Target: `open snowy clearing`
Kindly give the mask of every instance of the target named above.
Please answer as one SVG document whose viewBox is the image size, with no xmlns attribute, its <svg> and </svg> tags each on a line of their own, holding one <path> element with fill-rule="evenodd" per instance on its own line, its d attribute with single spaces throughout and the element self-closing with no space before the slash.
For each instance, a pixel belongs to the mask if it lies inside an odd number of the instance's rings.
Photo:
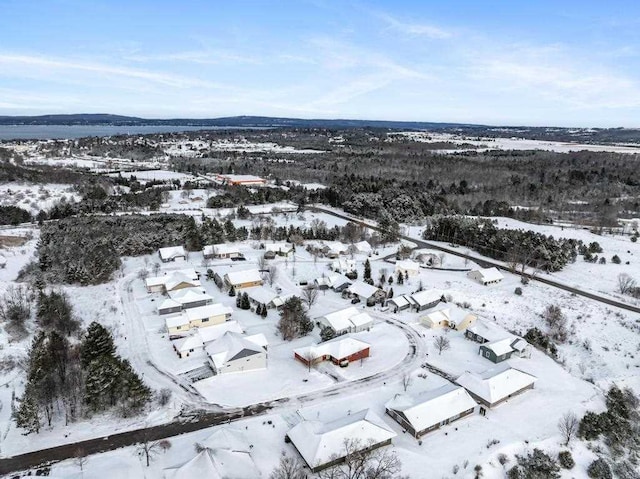
<svg viewBox="0 0 640 479">
<path fill-rule="evenodd" d="M 80 199 L 80 195 L 75 190 L 73 186 L 66 184 L 41 184 L 19 183 L 12 182 L 0 184 L 0 204 L 4 206 L 16 206 L 24 209 L 35 215 L 42 210 L 46 211 L 54 205 L 63 199 L 70 202 Z"/>
</svg>

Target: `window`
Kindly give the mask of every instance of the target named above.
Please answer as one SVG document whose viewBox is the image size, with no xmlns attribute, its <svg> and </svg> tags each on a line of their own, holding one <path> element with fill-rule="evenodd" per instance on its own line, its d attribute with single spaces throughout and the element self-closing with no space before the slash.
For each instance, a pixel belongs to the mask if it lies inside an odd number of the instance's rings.
<svg viewBox="0 0 640 479">
<path fill-rule="evenodd" d="M 200 321 L 202 322 L 205 323 L 203 322 L 208 322 L 209 320 L 209 318 L 204 318 Z"/>
<path fill-rule="evenodd" d="M 487 349 L 485 352 L 485 356 L 486 358 L 490 358 L 490 353 Z"/>
</svg>

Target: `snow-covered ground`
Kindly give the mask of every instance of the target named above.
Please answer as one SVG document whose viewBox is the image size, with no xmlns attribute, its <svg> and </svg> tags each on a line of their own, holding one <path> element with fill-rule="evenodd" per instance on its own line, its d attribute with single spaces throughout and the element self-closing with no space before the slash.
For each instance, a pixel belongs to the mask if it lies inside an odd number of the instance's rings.
<svg viewBox="0 0 640 479">
<path fill-rule="evenodd" d="M 514 150 L 541 150 L 565 153 L 585 150 L 589 151 L 640 154 L 640 145 L 623 146 L 613 145 L 584 144 L 578 143 L 537 140 L 518 138 L 501 138 L 469 137 L 447 133 L 419 132 L 397 132 L 389 135 L 403 136 L 415 141 L 429 143 L 449 142 L 458 145 L 471 145 L 471 148 L 447 150 L 438 150 L 442 153 L 448 153 L 462 151 Z"/>
<path fill-rule="evenodd" d="M 441 290 L 448 300 L 519 335 L 531 327 L 545 328 L 541 313 L 548 304 L 558 304 L 569 320 L 570 340 L 559 348 L 559 362 L 535 351 L 529 359 L 511 359 L 512 364 L 539 377 L 535 389 L 511 399 L 483 416 L 477 415 L 458 421 L 424 437 L 421 445 L 384 414 L 384 403 L 403 390 L 402 377 L 406 370 L 413 378 L 408 392 L 416 393 L 446 384 L 446 380 L 419 366 L 427 362 L 455 376 L 467 371 L 482 372 L 494 365 L 478 355 L 478 345 L 465 339 L 460 332 L 427 329 L 419 323 L 420 314 L 407 311 L 395 314 L 375 308 L 363 308 L 376 320 L 373 329 L 357 336 L 372 345 L 370 358 L 341 369 L 326 362 L 309 370 L 293 358 L 293 349 L 318 341 L 318 328 L 309 336 L 287 343 L 276 335 L 277 312 L 270 310 L 266 320 L 235 307 L 235 301 L 202 276 L 205 289 L 218 301 L 233 308 L 233 318 L 250 334 L 264 333 L 270 344 L 267 370 L 211 377 L 183 390 L 179 374 L 189 360 L 178 359 L 164 330 L 164 319 L 153 311 L 162 295 L 147 293 L 137 273 L 143 268 L 152 269 L 157 255 L 123 259 L 123 267 L 111 283 L 91 287 L 59 286 L 70 295 L 75 311 L 85 326 L 94 319 L 112 329 L 119 351 L 154 389 L 170 388 L 174 396 L 166 408 L 156 407 L 140 417 L 125 420 L 111 415 L 102 415 L 68 426 L 59 423 L 35 436 L 24 437 L 10 419 L 11 394 L 21 396 L 25 378 L 19 368 L 3 375 L 0 391 L 1 455 L 6 456 L 59 444 L 170 421 L 180 409 L 232 407 L 286 397 L 291 400 L 278 403 L 268 415 L 232 423 L 251 437 L 253 459 L 265 478 L 277 463 L 281 449 L 294 456 L 295 450 L 282 439 L 287 430 L 303 417 L 326 421 L 366 408 L 373 408 L 398 435 L 392 445 L 403 463 L 403 473 L 411 477 L 473 477 L 473 466 L 481 463 L 486 478 L 504 477 L 496 454 L 505 452 L 513 465 L 515 455 L 539 446 L 555 455 L 561 448 L 556 423 L 567 410 L 582 415 L 586 409 L 603 409 L 602 391 L 614 383 L 640 391 L 640 360 L 638 356 L 639 316 L 535 282 L 523 286 L 516 275 L 506 273 L 502 283 L 485 287 L 468 278 L 465 271 L 422 269 L 399 286 L 394 273 L 393 295 L 415 292 L 419 287 Z M 148 470 L 131 447 L 89 457 L 82 477 L 103 477 L 105 468 L 118 477 L 162 477 L 164 469 L 184 463 L 195 455 L 192 445 L 207 438 L 211 429 L 170 439 L 174 447 L 157 457 Z M 524 224 L 499 218 L 500 227 L 519 227 L 601 243 L 607 258 L 618 253 L 623 265 L 592 265 L 581 261 L 568 267 L 565 280 L 591 288 L 590 275 L 603 278 L 600 288 L 608 293 L 619 271 L 614 268 L 632 268 L 639 252 L 627 238 L 597 236 L 583 230 Z M 279 270 L 275 285 L 285 293 L 300 294 L 299 282 L 327 274 L 330 260 L 314 258 L 299 246 L 294 258 L 273 260 Z M 33 256 L 38 234 L 25 244 L 6 251 L 7 267 L 0 271 L 0 284 L 6 289 L 22 266 Z M 307 225 L 316 218 L 331 226 L 347 222 L 324 213 L 273 215 L 274 224 Z M 352 305 L 334 291 L 321 292 L 310 313 L 313 318 Z M 370 258 L 374 282 L 383 270 L 387 277 L 394 272 L 395 264 L 382 259 L 396 250 L 398 245 L 389 245 Z M 572 447 L 578 466 L 562 478 L 583 477 L 584 466 L 595 456 L 577 443 Z M 255 240 L 239 244 L 248 260 L 233 263 L 238 270 L 255 266 L 261 253 Z M 189 264 L 200 272 L 232 263 L 221 260 L 204 262 L 201 253 L 190 253 Z M 0 357 L 25 354 L 29 341 L 10 343 L 4 335 Z M 52 475 L 81 478 L 77 463 L 66 461 L 53 467 Z M 443 268 L 466 269 L 475 266 L 453 255 L 443 255 Z M 418 340 L 419 357 L 414 361 L 405 361 L 409 349 L 405 328 Z M 439 355 L 433 345 L 434 337 L 446 333 L 452 347 Z M 194 190 L 189 202 L 200 208 L 206 191 Z M 181 192 L 170 192 L 172 209 L 183 206 Z M 365 255 L 354 255 L 357 270 L 361 279 Z M 235 220 L 236 226 L 250 226 L 253 220 Z M 186 266 L 171 264 L 160 267 L 164 271 Z M 373 375 L 379 380 L 353 382 Z M 515 287 L 522 287 L 522 296 L 514 294 Z M 411 234 L 418 237 L 418 227 L 412 227 Z M 32 230 L 17 230 L 12 235 Z"/>
<path fill-rule="evenodd" d="M 181 182 L 188 181 L 196 181 L 197 179 L 195 176 L 183 173 L 165 170 L 145 170 L 143 171 L 124 171 L 117 173 L 112 173 L 106 176 L 115 177 L 121 176 L 128 178 L 135 176 L 137 180 L 143 183 L 147 181 L 165 181 L 180 180 Z"/>
<path fill-rule="evenodd" d="M 4 206 L 17 206 L 29 211 L 35 215 L 41 210 L 45 211 L 64 198 L 68 201 L 72 202 L 80 198 L 80 195 L 75 191 L 73 186 L 66 184 L 41 184 L 19 183 L 12 182 L 8 183 L 0 184 L 0 204 Z"/>
</svg>

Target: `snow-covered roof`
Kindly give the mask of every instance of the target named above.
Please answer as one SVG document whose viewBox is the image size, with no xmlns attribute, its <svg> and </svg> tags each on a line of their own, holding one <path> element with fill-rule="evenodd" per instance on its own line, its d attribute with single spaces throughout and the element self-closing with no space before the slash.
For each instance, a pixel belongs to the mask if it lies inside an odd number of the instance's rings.
<svg viewBox="0 0 640 479">
<path fill-rule="evenodd" d="M 185 288 L 178 290 L 169 292 L 169 297 L 173 300 L 181 304 L 191 303 L 201 301 L 212 301 L 213 297 L 209 295 L 201 288 Z"/>
<path fill-rule="evenodd" d="M 268 341 L 266 337 L 263 333 L 259 333 L 253 335 L 245 336 L 245 339 L 261 347 L 266 348 L 268 347 Z"/>
<path fill-rule="evenodd" d="M 317 278 L 314 281 L 319 285 L 326 285 L 333 288 L 334 287 L 340 286 L 344 284 L 351 284 L 352 282 L 351 280 L 342 274 L 336 273 L 332 273 L 326 276 Z"/>
<path fill-rule="evenodd" d="M 226 277 L 231 285 L 238 285 L 255 282 L 262 281 L 262 277 L 258 269 L 248 269 L 250 270 L 234 271 L 230 271 L 226 273 Z"/>
<path fill-rule="evenodd" d="M 189 284 L 193 287 L 201 286 L 200 280 L 193 280 L 182 273 L 176 272 L 168 277 L 165 282 L 165 288 L 169 291 L 173 289 L 177 286 L 183 283 Z"/>
<path fill-rule="evenodd" d="M 398 395 L 386 404 L 385 408 L 401 412 L 416 431 L 421 431 L 438 424 L 443 421 L 458 415 L 470 409 L 475 408 L 476 403 L 463 387 L 452 384 L 448 384 L 437 389 L 425 392 L 416 396 Z"/>
<path fill-rule="evenodd" d="M 189 324 L 189 320 L 184 314 L 180 314 L 175 316 L 172 315 L 166 318 L 165 321 L 167 328 L 174 328 L 180 326 L 185 326 Z"/>
<path fill-rule="evenodd" d="M 534 376 L 514 368 L 507 363 L 491 369 L 481 374 L 477 374 L 468 372 L 459 377 L 456 382 L 467 390 L 491 404 L 495 403 L 524 388 L 532 385 L 538 379 Z"/>
<path fill-rule="evenodd" d="M 348 249 L 348 248 L 344 243 L 337 241 L 323 241 L 321 244 L 328 248 L 329 251 L 338 254 L 345 253 Z"/>
<path fill-rule="evenodd" d="M 513 338 L 506 338 L 501 340 L 500 340 L 483 344 L 484 347 L 494 352 L 496 356 L 506 355 L 514 351 L 511 345 L 514 341 Z"/>
<path fill-rule="evenodd" d="M 158 307 L 158 310 L 170 309 L 171 308 L 181 307 L 181 303 L 178 302 L 170 298 L 166 298 Z"/>
<path fill-rule="evenodd" d="M 256 354 L 265 353 L 264 348 L 237 333 L 231 332 L 225 332 L 222 336 L 205 346 L 205 350 L 216 367 L 220 368 L 229 361 Z"/>
<path fill-rule="evenodd" d="M 449 308 L 444 308 L 442 309 L 436 310 L 426 313 L 424 317 L 428 319 L 434 324 L 438 324 L 442 322 L 450 323 L 450 312 Z"/>
<path fill-rule="evenodd" d="M 223 335 L 227 332 L 233 332 L 241 335 L 244 331 L 237 321 L 232 320 L 217 325 L 209 326 L 205 328 L 198 328 L 197 335 L 204 345 L 217 339 Z"/>
<path fill-rule="evenodd" d="M 390 302 L 394 304 L 400 308 L 404 306 L 413 304 L 413 303 L 408 296 L 404 295 L 400 295 L 389 299 L 388 302 Z"/>
<path fill-rule="evenodd" d="M 183 246 L 176 246 L 172 247 L 159 248 L 159 254 L 162 259 L 170 259 L 182 256 L 186 257 L 186 253 Z"/>
<path fill-rule="evenodd" d="M 361 312 L 355 307 L 352 306 L 347 308 L 330 313 L 320 318 L 321 321 L 332 328 L 336 331 L 350 330 L 353 327 L 359 327 L 367 325 L 373 322 L 372 318 L 365 312 Z"/>
<path fill-rule="evenodd" d="M 287 434 L 296 448 L 310 467 L 315 468 L 330 462 L 336 457 L 345 457 L 345 441 L 360 441 L 360 445 L 363 449 L 369 446 L 369 441 L 378 444 L 396 437 L 395 433 L 389 428 L 379 416 L 367 409 L 329 423 L 323 423 L 319 421 L 302 421 L 291 429 Z"/>
<path fill-rule="evenodd" d="M 512 337 L 512 335 L 493 322 L 488 320 L 478 319 L 475 323 L 466 330 L 474 334 L 483 338 L 489 342 L 497 341 L 503 339 Z"/>
<path fill-rule="evenodd" d="M 201 348 L 203 348 L 204 344 L 200 335 L 196 333 L 192 334 L 172 341 L 174 348 L 180 353 Z"/>
<path fill-rule="evenodd" d="M 206 245 L 203 250 L 204 255 L 210 255 L 215 254 L 220 255 L 225 254 L 238 253 L 239 249 L 236 245 L 223 243 L 223 244 Z"/>
<path fill-rule="evenodd" d="M 411 295 L 411 299 L 418 305 L 421 306 L 435 302 L 440 300 L 443 293 L 439 290 L 432 289 L 420 291 Z"/>
<path fill-rule="evenodd" d="M 372 251 L 372 248 L 370 244 L 366 241 L 362 241 L 360 242 L 354 243 L 354 245 L 357 251 L 364 253 L 368 253 Z"/>
<path fill-rule="evenodd" d="M 156 286 L 164 285 L 166 281 L 169 278 L 166 276 L 159 276 L 157 277 L 149 277 L 145 279 L 145 285 L 148 289 L 149 288 Z"/>
<path fill-rule="evenodd" d="M 200 444 L 204 447 L 211 449 L 224 449 L 249 452 L 250 448 L 250 444 L 246 437 L 244 431 L 230 426 L 219 426 L 214 428 L 214 432 L 204 441 Z M 196 478 L 199 479 L 205 479 L 203 478 Z"/>
<path fill-rule="evenodd" d="M 303 358 L 318 358 L 327 355 L 337 360 L 343 359 L 371 347 L 370 344 L 354 338 L 350 336 L 342 336 L 332 340 L 312 346 L 295 349 L 294 352 Z"/>
<path fill-rule="evenodd" d="M 337 259 L 332 262 L 331 267 L 334 270 L 346 271 L 348 272 L 355 269 L 355 260 L 344 258 L 342 257 Z"/>
<path fill-rule="evenodd" d="M 258 286 L 256 287 L 252 287 L 244 290 L 247 294 L 250 299 L 258 303 L 265 304 L 269 304 L 272 300 L 278 296 L 279 294 L 269 288 L 262 286 Z"/>
<path fill-rule="evenodd" d="M 183 313 L 189 321 L 195 321 L 215 316 L 224 315 L 230 315 L 233 311 L 231 307 L 224 306 L 224 304 L 216 303 L 189 309 L 185 310 Z"/>
<path fill-rule="evenodd" d="M 407 260 L 402 260 L 398 261 L 395 263 L 396 267 L 396 270 L 402 270 L 419 271 L 420 268 L 419 263 L 409 259 Z"/>
<path fill-rule="evenodd" d="M 173 281 L 177 284 L 184 281 L 199 285 L 198 276 L 194 268 L 190 268 L 171 271 L 167 271 L 163 276 L 151 277 L 145 279 L 145 284 L 147 288 L 154 287 L 152 286 L 166 285 L 170 289 L 168 285 Z"/>
<path fill-rule="evenodd" d="M 505 278 L 503 275 L 495 266 L 490 268 L 483 268 L 476 270 L 481 275 L 483 282 L 488 282 L 499 281 Z"/>
<path fill-rule="evenodd" d="M 281 252 L 285 253 L 290 251 L 293 250 L 293 245 L 289 243 L 283 242 L 278 242 L 280 243 L 265 244 L 265 251 Z"/>
<path fill-rule="evenodd" d="M 190 460 L 181 466 L 175 468 L 167 469 L 165 476 L 168 479 L 186 479 L 201 478 L 222 479 L 222 476 L 217 471 L 212 458 L 208 450 L 203 450 Z"/>
<path fill-rule="evenodd" d="M 369 298 L 375 295 L 379 290 L 379 288 L 368 284 L 361 281 L 354 281 L 348 288 L 349 292 L 363 298 Z"/>
</svg>

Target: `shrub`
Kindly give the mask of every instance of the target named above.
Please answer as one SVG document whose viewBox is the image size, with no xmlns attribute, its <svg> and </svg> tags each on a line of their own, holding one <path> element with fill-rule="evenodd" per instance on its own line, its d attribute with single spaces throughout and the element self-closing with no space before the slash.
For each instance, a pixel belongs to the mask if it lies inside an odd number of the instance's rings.
<svg viewBox="0 0 640 479">
<path fill-rule="evenodd" d="M 571 469 L 575 466 L 575 462 L 570 451 L 561 451 L 558 456 L 559 462 L 561 467 L 565 469 Z"/>
<path fill-rule="evenodd" d="M 604 459 L 600 458 L 593 461 L 589 466 L 587 471 L 588 476 L 593 479 L 613 479 L 613 475 L 610 466 Z"/>
<path fill-rule="evenodd" d="M 581 439 L 590 440 L 594 440 L 598 438 L 603 432 L 602 422 L 601 419 L 601 415 L 588 411 L 582 419 L 579 426 L 578 435 Z"/>
<path fill-rule="evenodd" d="M 560 475 L 559 472 L 560 468 L 555 460 L 538 448 L 535 448 L 532 453 L 526 456 L 517 456 L 518 463 L 522 472 L 522 476 L 514 476 L 517 477 L 521 477 L 524 479 L 535 479 L 539 478 L 552 479 L 559 479 Z"/>
<path fill-rule="evenodd" d="M 521 296 L 523 294 L 522 289 L 523 288 L 517 287 L 516 287 L 514 291 L 515 294 L 519 296 Z"/>
<path fill-rule="evenodd" d="M 614 255 L 611 259 L 611 262 L 615 264 L 620 264 L 621 262 L 621 260 L 618 255 Z"/>
<path fill-rule="evenodd" d="M 524 479 L 524 476 L 520 467 L 516 465 L 507 472 L 507 475 L 508 479 Z"/>
</svg>

